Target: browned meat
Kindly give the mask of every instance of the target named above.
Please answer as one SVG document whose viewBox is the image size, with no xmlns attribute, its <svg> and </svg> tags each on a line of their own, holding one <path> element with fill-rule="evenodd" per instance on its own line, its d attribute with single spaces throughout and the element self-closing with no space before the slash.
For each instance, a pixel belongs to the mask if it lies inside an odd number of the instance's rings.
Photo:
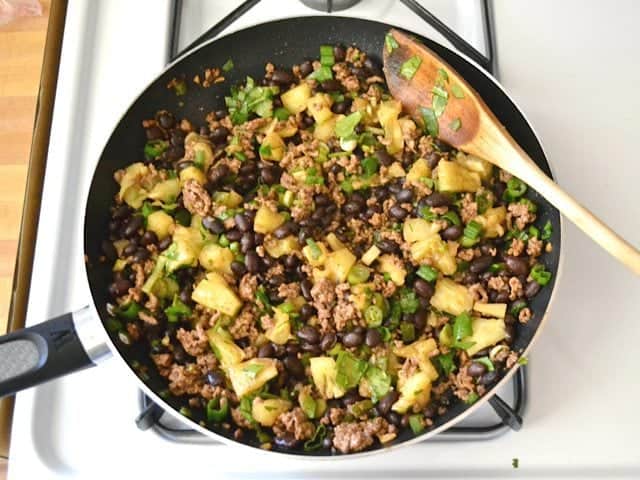
<svg viewBox="0 0 640 480">
<path fill-rule="evenodd" d="M 313 423 L 308 420 L 301 408 L 297 407 L 292 410 L 293 411 L 283 413 L 279 415 L 273 427 L 273 430 L 277 437 L 281 437 L 288 433 L 293 434 L 296 440 L 305 440 L 311 437 L 315 430 Z"/>
<path fill-rule="evenodd" d="M 178 329 L 176 336 L 188 354 L 196 357 L 210 351 L 207 334 L 201 325 L 197 325 L 194 329 L 188 331 L 183 328 Z"/>
<path fill-rule="evenodd" d="M 333 444 L 336 449 L 343 453 L 348 453 L 361 451 L 373 444 L 374 438 L 376 436 L 385 438 L 387 434 L 395 433 L 395 427 L 391 425 L 384 419 L 379 416 L 373 419 L 361 422 L 346 423 L 342 423 L 336 426 L 334 432 Z"/>
<path fill-rule="evenodd" d="M 212 203 L 211 199 L 208 193 L 198 182 L 193 179 L 189 179 L 185 183 L 182 190 L 183 198 L 183 202 L 186 209 L 193 214 L 197 214 L 203 217 L 207 215 L 211 209 Z"/>
</svg>

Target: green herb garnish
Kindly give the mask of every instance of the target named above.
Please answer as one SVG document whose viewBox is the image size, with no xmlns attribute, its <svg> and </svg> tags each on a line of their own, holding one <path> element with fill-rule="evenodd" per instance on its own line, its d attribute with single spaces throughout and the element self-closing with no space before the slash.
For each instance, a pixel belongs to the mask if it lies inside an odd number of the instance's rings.
<svg viewBox="0 0 640 480">
<path fill-rule="evenodd" d="M 310 249 L 311 257 L 315 260 L 319 259 L 322 254 L 322 251 L 316 242 L 311 238 L 307 238 L 306 242 Z"/>
<path fill-rule="evenodd" d="M 409 425 L 414 434 L 417 435 L 424 431 L 425 427 L 423 422 L 424 416 L 420 414 L 409 415 Z"/>
<path fill-rule="evenodd" d="M 316 79 L 319 83 L 333 78 L 333 74 L 331 69 L 329 66 L 321 65 L 319 69 L 313 72 L 308 78 Z"/>
<path fill-rule="evenodd" d="M 493 363 L 490 359 L 490 358 L 486 356 L 480 358 L 474 359 L 474 361 L 483 364 L 487 369 L 487 371 L 491 372 L 495 370 L 495 367 Z"/>
<path fill-rule="evenodd" d="M 388 52 L 388 53 L 392 53 L 394 49 L 398 48 L 399 46 L 398 42 L 395 39 L 391 33 L 387 33 L 385 37 L 385 45 Z"/>
<path fill-rule="evenodd" d="M 444 377 L 448 377 L 452 373 L 455 371 L 456 367 L 454 357 L 455 359 L 455 352 L 452 350 L 445 354 L 441 354 L 435 357 L 436 367 L 440 370 Z"/>
<path fill-rule="evenodd" d="M 547 221 L 544 226 L 542 232 L 542 233 L 540 238 L 543 240 L 547 240 L 551 238 L 553 232 L 553 228 L 551 222 Z"/>
<path fill-rule="evenodd" d="M 373 365 L 369 365 L 365 377 L 373 395 L 372 400 L 376 402 L 387 394 L 391 387 L 391 376 L 383 369 Z"/>
<path fill-rule="evenodd" d="M 407 288 L 403 288 L 400 293 L 399 300 L 399 304 L 401 309 L 403 313 L 413 314 L 419 309 L 420 303 L 415 292 L 412 290 Z"/>
<path fill-rule="evenodd" d="M 461 221 L 457 213 L 453 210 L 448 211 L 439 217 L 445 220 L 452 224 L 457 226 L 461 225 Z"/>
<path fill-rule="evenodd" d="M 146 159 L 151 160 L 155 159 L 158 157 L 169 147 L 169 142 L 165 140 L 149 140 L 145 145 L 144 150 L 144 154 Z"/>
<path fill-rule="evenodd" d="M 464 404 L 470 405 L 476 402 L 479 398 L 478 394 L 477 393 L 472 391 L 473 392 L 470 392 L 467 398 L 464 402 L 466 403 Z"/>
<path fill-rule="evenodd" d="M 234 63 L 232 59 L 229 59 L 223 64 L 222 69 L 224 72 L 228 72 L 232 70 L 234 67 Z"/>
<path fill-rule="evenodd" d="M 454 97 L 460 99 L 464 98 L 464 93 L 461 87 L 457 84 L 452 84 L 451 87 L 451 92 Z"/>
<path fill-rule="evenodd" d="M 229 411 L 229 405 L 226 397 L 217 398 L 217 397 L 210 400 L 207 404 L 206 409 L 206 413 L 207 421 L 211 423 L 219 423 L 227 419 Z"/>
<path fill-rule="evenodd" d="M 461 120 L 458 118 L 454 118 L 449 125 L 450 129 L 454 131 L 458 131 L 461 127 Z"/>
<path fill-rule="evenodd" d="M 191 316 L 192 312 L 191 308 L 189 307 L 180 300 L 177 295 L 174 295 L 172 304 L 164 310 L 168 321 L 173 323 L 178 322 L 181 318 Z"/>
<path fill-rule="evenodd" d="M 544 265 L 540 264 L 536 264 L 531 270 L 530 274 L 531 278 L 539 284 L 539 285 L 544 286 L 548 284 L 552 277 L 552 273 L 546 270 Z"/>
<path fill-rule="evenodd" d="M 416 272 L 416 275 L 425 280 L 429 282 L 432 282 L 438 279 L 438 270 L 430 266 L 426 265 L 420 266 Z"/>
<path fill-rule="evenodd" d="M 379 160 L 375 157 L 365 157 L 361 162 L 361 164 L 365 177 L 368 178 L 377 173 L 379 168 Z"/>
<path fill-rule="evenodd" d="M 399 73 L 408 80 L 410 80 L 414 77 L 422 62 L 421 58 L 417 56 L 413 56 L 401 65 Z"/>
<path fill-rule="evenodd" d="M 264 118 L 272 116 L 273 110 L 273 106 L 272 97 L 280 90 L 276 87 L 256 86 L 255 82 L 251 77 L 247 77 L 245 85 L 239 88 L 232 87 L 231 92 L 231 96 L 225 97 L 225 102 L 229 112 L 233 124 L 241 124 L 247 121 L 252 113 Z"/>
<path fill-rule="evenodd" d="M 345 351 L 338 352 L 336 363 L 336 383 L 345 391 L 357 386 L 360 380 L 365 373 L 368 367 L 368 363 L 366 361 L 358 359 L 350 353 Z"/>
<path fill-rule="evenodd" d="M 337 121 L 335 125 L 335 132 L 336 136 L 342 139 L 347 139 L 353 136 L 355 128 L 361 120 L 362 116 L 361 112 L 356 111 Z"/>
<path fill-rule="evenodd" d="M 420 113 L 424 123 L 424 129 L 426 133 L 435 138 L 437 138 L 439 133 L 439 128 L 438 121 L 433 109 L 425 107 L 420 107 Z"/>
<path fill-rule="evenodd" d="M 470 316 L 467 312 L 464 312 L 455 317 L 452 329 L 453 342 L 452 346 L 461 349 L 466 349 L 471 347 L 476 342 L 463 341 L 463 339 L 469 337 L 473 334 L 472 325 L 472 320 Z"/>
<path fill-rule="evenodd" d="M 304 444 L 304 451 L 313 451 L 318 449 L 322 447 L 324 438 L 326 437 L 326 428 L 324 424 L 319 424 L 316 428 L 315 432 L 311 439 L 307 440 Z"/>
</svg>

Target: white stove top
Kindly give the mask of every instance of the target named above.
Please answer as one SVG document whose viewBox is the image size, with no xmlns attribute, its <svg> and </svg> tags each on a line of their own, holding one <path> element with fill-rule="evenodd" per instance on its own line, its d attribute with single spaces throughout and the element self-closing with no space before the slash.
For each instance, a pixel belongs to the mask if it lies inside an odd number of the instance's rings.
<svg viewBox="0 0 640 480">
<path fill-rule="evenodd" d="M 362 459 L 327 462 L 284 459 L 221 445 L 177 445 L 137 429 L 133 421 L 138 412 L 137 383 L 116 360 L 18 395 L 13 428 L 9 478 L 112 478 L 116 476 L 154 478 L 193 474 L 219 478 L 239 474 L 250 478 L 391 477 L 501 478 L 506 476 L 640 478 L 640 452 L 637 439 L 640 417 L 636 404 L 640 392 L 636 363 L 640 281 L 612 260 L 569 224 L 563 237 L 564 265 L 547 327 L 535 347 L 529 367 L 529 405 L 523 429 L 486 442 L 425 443 Z M 640 12 L 638 2 L 618 2 L 614 10 L 604 2 L 540 0 L 536 2 L 495 2 L 498 58 L 502 82 L 518 102 L 540 134 L 559 182 L 633 243 L 640 243 L 640 204 L 636 201 L 640 164 L 636 158 L 637 113 L 640 109 L 640 67 L 635 60 L 640 52 L 640 33 L 634 23 Z M 70 0 L 28 315 L 28 325 L 88 303 L 90 295 L 84 278 L 81 235 L 83 210 L 92 170 L 114 125 L 133 99 L 164 66 L 170 6 L 168 0 L 91 2 Z M 482 50 L 483 34 L 476 20 L 480 1 L 423 0 L 424 4 Z M 397 2 L 364 0 L 354 8 L 337 14 L 382 20 L 443 40 L 419 19 Z M 241 1 L 186 0 L 181 42 L 185 45 Z M 228 31 L 280 17 L 317 14 L 294 0 L 264 0 Z M 519 458 L 520 471 L 513 471 L 511 458 Z"/>
</svg>

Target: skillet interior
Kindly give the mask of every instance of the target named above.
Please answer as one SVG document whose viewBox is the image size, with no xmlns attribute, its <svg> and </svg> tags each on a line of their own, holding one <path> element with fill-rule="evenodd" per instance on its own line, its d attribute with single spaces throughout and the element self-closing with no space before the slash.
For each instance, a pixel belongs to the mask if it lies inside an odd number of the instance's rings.
<svg viewBox="0 0 640 480">
<path fill-rule="evenodd" d="M 207 113 L 224 106 L 224 97 L 231 85 L 244 81 L 246 75 L 262 78 L 265 63 L 270 61 L 276 65 L 290 66 L 309 58 L 317 58 L 320 44 L 354 44 L 369 54 L 380 59 L 384 37 L 391 25 L 352 18 L 320 16 L 287 19 L 258 25 L 229 35 L 209 43 L 175 63 L 150 84 L 131 106 L 119 122 L 104 149 L 94 174 L 86 208 L 85 229 L 85 251 L 89 259 L 87 273 L 94 302 L 103 322 L 108 318 L 104 304 L 109 301 L 107 290 L 111 277 L 110 265 L 98 263 L 101 242 L 107 231 L 110 204 L 117 190 L 113 177 L 114 171 L 143 158 L 143 149 L 146 139 L 141 124 L 143 119 L 152 118 L 157 110 L 166 109 L 173 112 L 180 118 L 189 118 L 196 125 L 203 124 Z M 515 139 L 545 173 L 552 176 L 539 141 L 523 116 L 505 93 L 477 67 L 448 49 L 415 33 L 411 32 L 456 69 L 478 92 Z M 530 303 L 535 317 L 526 325 L 519 327 L 513 348 L 521 351 L 528 347 L 543 317 L 555 283 L 556 274 L 552 280 Z M 554 273 L 558 270 L 560 247 L 560 213 L 536 192 L 529 191 L 528 196 L 538 204 L 538 217 L 543 223 L 550 219 L 553 226 L 553 251 L 545 256 L 546 268 Z M 166 389 L 166 381 L 157 374 L 146 349 L 125 347 L 111 334 L 114 345 L 130 367 L 134 361 L 148 367 L 149 378 L 142 381 L 156 393 Z M 190 80 L 206 68 L 224 64 L 230 58 L 234 60 L 235 68 L 225 75 L 226 81 L 206 89 L 193 85 Z M 185 96 L 178 97 L 165 86 L 172 78 L 184 75 L 190 88 Z M 433 429 L 450 421 L 469 407 L 459 401 L 435 422 Z M 405 428 L 391 444 L 397 445 L 415 437 L 410 430 Z M 245 435 L 242 442 L 256 447 L 260 444 L 253 435 Z M 169 398 L 168 402 L 176 411 L 182 405 L 177 398 Z M 210 429 L 216 433 L 233 440 L 231 433 L 222 429 Z M 329 455 L 325 452 L 292 452 L 302 455 L 314 456 Z"/>
</svg>

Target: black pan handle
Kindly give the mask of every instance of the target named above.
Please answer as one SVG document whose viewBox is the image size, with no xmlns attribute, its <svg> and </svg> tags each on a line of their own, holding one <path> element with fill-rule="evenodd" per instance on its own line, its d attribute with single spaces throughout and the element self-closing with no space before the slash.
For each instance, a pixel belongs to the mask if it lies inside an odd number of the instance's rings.
<svg viewBox="0 0 640 480">
<path fill-rule="evenodd" d="M 75 313 L 67 313 L 44 322 L 0 337 L 0 398 L 59 377 L 94 365 L 95 356 L 104 354 L 108 349 L 104 343 L 99 347 L 89 335 L 90 341 L 95 344 L 88 348 L 83 345 L 77 327 L 86 330 L 88 307 Z M 99 324 L 99 320 L 95 317 L 91 322 Z"/>
</svg>

